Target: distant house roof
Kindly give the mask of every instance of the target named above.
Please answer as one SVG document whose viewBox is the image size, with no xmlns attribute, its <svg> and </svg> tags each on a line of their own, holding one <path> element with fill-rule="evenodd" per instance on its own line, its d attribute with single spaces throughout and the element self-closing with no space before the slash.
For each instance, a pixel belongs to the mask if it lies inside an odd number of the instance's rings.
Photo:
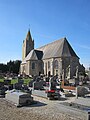
<svg viewBox="0 0 90 120">
<path fill-rule="evenodd" d="M 74 57 L 78 57 L 68 42 L 66 38 L 61 38 L 63 39 L 58 40 L 46 45 L 39 48 L 36 50 L 40 50 L 43 51 L 43 59 L 55 57 L 69 57 L 73 56 Z"/>
</svg>

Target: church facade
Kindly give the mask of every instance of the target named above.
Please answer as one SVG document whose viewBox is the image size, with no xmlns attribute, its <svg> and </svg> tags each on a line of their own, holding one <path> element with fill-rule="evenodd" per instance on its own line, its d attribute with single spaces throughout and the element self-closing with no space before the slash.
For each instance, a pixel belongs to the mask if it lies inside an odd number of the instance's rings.
<svg viewBox="0 0 90 120">
<path fill-rule="evenodd" d="M 57 75 L 62 78 L 65 79 L 65 78 L 70 79 L 75 77 L 78 78 L 79 73 L 84 73 L 85 69 L 84 69 L 83 65 L 81 65 L 79 61 L 79 57 L 78 57 L 69 43 L 66 38 L 62 38 L 53 42 L 36 49 L 34 49 L 34 41 L 31 36 L 30 29 L 27 34 L 26 38 L 23 42 L 22 53 L 22 62 L 20 68 L 20 74 L 31 75 L 38 75 L 42 74 L 50 76 L 51 75 Z"/>
</svg>

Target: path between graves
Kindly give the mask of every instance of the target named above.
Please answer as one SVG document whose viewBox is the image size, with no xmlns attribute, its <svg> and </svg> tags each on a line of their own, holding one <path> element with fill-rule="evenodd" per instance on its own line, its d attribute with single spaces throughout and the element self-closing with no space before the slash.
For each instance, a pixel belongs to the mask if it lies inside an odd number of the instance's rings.
<svg viewBox="0 0 90 120">
<path fill-rule="evenodd" d="M 35 96 L 34 95 L 34 100 L 39 102 L 36 102 L 38 103 L 30 106 L 18 108 L 12 105 L 6 101 L 4 99 L 0 98 L 0 120 L 47 120 L 45 119 L 50 120 L 85 120 L 85 118 L 82 114 L 81 116 L 81 112 L 78 112 L 78 115 L 77 112 L 67 109 L 62 105 L 59 103 L 62 101 L 50 101 L 44 98 L 39 97 Z M 73 101 L 73 97 L 71 100 L 67 100 L 68 102 Z M 64 102 L 63 100 L 62 102 Z"/>
</svg>

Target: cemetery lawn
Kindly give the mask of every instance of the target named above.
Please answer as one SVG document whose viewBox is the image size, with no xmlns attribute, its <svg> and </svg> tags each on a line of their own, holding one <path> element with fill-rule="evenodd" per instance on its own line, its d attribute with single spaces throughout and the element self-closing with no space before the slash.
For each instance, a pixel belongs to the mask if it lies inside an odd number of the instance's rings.
<svg viewBox="0 0 90 120">
<path fill-rule="evenodd" d="M 4 80 L 5 79 L 0 79 L 0 82 L 3 82 Z"/>
<path fill-rule="evenodd" d="M 12 79 L 11 81 L 11 85 L 12 84 L 18 83 L 18 79 Z"/>
<path fill-rule="evenodd" d="M 26 79 L 24 79 L 24 84 L 28 84 L 32 79 L 28 78 Z"/>
<path fill-rule="evenodd" d="M 29 78 L 25 79 L 22 80 L 24 80 L 24 84 L 27 84 L 32 80 Z M 12 79 L 11 81 L 11 85 L 12 84 L 18 83 L 18 79 Z"/>
<path fill-rule="evenodd" d="M 32 79 L 28 78 L 26 79 L 22 79 L 24 80 L 24 84 L 28 84 Z M 18 79 L 12 79 L 11 81 L 11 85 L 12 84 L 18 83 Z M 5 79 L 0 79 L 0 82 L 3 82 L 4 80 Z"/>
</svg>

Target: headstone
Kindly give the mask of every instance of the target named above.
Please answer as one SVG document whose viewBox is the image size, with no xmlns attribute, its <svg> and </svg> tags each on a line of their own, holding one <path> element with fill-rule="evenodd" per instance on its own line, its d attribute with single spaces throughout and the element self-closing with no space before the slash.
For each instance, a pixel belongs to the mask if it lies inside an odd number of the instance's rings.
<svg viewBox="0 0 90 120">
<path fill-rule="evenodd" d="M 8 90 L 12 90 L 13 88 L 13 84 L 9 84 L 11 85 L 4 85 L 4 88 L 5 86 Z"/>
<path fill-rule="evenodd" d="M 28 90 L 28 86 L 26 85 L 22 85 L 22 89 L 24 90 Z"/>
<path fill-rule="evenodd" d="M 0 87 L 4 86 L 4 82 L 0 82 Z"/>
<path fill-rule="evenodd" d="M 87 120 L 90 120 L 90 109 L 87 114 Z"/>
<path fill-rule="evenodd" d="M 83 86 L 80 86 L 76 87 L 76 98 L 80 97 L 84 97 L 86 96 L 84 95 L 89 93 L 87 89 Z"/>
<path fill-rule="evenodd" d="M 4 80 L 4 85 L 10 85 L 11 84 L 11 80 Z"/>
<path fill-rule="evenodd" d="M 33 82 L 35 81 L 31 80 L 29 83 L 29 87 L 33 87 Z"/>
<path fill-rule="evenodd" d="M 24 80 L 18 79 L 18 83 L 23 84 L 24 82 Z"/>
<path fill-rule="evenodd" d="M 40 82 L 33 82 L 33 89 L 39 90 L 43 89 L 43 81 L 38 81 Z"/>
<path fill-rule="evenodd" d="M 21 90 L 22 88 L 22 84 L 18 83 L 15 83 L 13 86 L 14 89 Z"/>
<path fill-rule="evenodd" d="M 8 89 L 6 87 L 2 86 L 0 89 L 0 95 L 5 95 L 5 91 Z"/>
</svg>

